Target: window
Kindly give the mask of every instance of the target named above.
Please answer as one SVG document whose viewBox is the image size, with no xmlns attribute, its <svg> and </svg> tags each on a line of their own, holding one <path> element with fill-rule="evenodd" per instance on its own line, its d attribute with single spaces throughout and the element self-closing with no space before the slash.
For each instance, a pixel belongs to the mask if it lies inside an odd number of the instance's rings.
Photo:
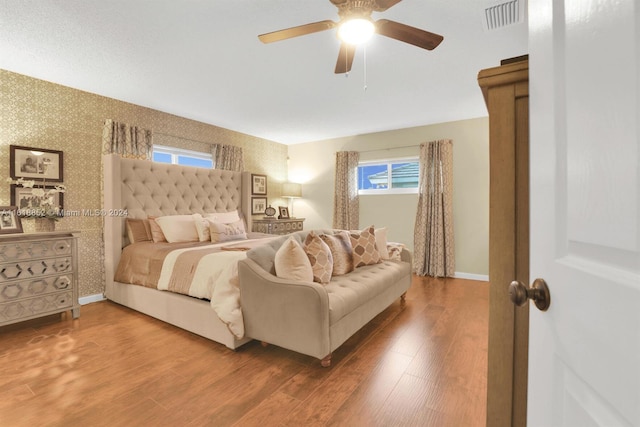
<svg viewBox="0 0 640 427">
<path fill-rule="evenodd" d="M 405 158 L 403 159 L 384 160 L 360 162 L 358 168 L 358 186 L 359 194 L 363 195 L 370 194 L 396 194 L 417 193 L 419 182 L 419 160 L 416 158 Z"/>
<path fill-rule="evenodd" d="M 213 164 L 212 155 L 209 153 L 200 152 L 165 146 L 155 145 L 154 144 L 152 160 L 156 162 L 192 166 L 204 168 L 212 168 Z"/>
</svg>

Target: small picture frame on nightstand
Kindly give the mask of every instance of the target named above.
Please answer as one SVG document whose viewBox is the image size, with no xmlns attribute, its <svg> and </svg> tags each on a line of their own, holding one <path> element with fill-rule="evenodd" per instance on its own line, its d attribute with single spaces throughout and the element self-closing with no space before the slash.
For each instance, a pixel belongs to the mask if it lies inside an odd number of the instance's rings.
<svg viewBox="0 0 640 427">
<path fill-rule="evenodd" d="M 290 218 L 289 214 L 288 207 L 280 207 L 282 206 L 278 207 L 279 211 L 279 214 L 278 219 L 288 219 Z"/>
<path fill-rule="evenodd" d="M 23 232 L 23 230 L 20 217 L 17 214 L 17 206 L 0 206 L 0 234 L 21 233 Z"/>
</svg>

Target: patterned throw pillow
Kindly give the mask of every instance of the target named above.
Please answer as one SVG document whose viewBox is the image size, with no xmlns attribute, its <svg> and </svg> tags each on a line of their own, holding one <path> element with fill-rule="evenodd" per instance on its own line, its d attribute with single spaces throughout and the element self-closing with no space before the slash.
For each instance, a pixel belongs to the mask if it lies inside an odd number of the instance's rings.
<svg viewBox="0 0 640 427">
<path fill-rule="evenodd" d="M 240 220 L 233 223 L 227 224 L 220 223 L 209 220 L 208 219 L 211 239 L 212 243 L 217 243 L 235 240 L 246 240 L 247 238 L 244 226 L 244 222 Z"/>
<path fill-rule="evenodd" d="M 333 258 L 329 247 L 315 232 L 311 231 L 307 236 L 304 243 L 304 250 L 311 264 L 313 272 L 313 281 L 323 284 L 326 284 L 330 282 L 333 268 Z"/>
<path fill-rule="evenodd" d="M 353 262 L 355 268 L 367 265 L 377 264 L 381 262 L 381 258 L 376 245 L 375 230 L 373 226 L 371 226 L 359 232 L 350 232 L 350 238 L 353 251 Z"/>
<path fill-rule="evenodd" d="M 274 260 L 274 264 L 277 277 L 284 278 L 292 280 L 309 282 L 313 281 L 313 272 L 309 260 L 302 247 L 293 237 L 289 237 L 276 252 Z"/>
<path fill-rule="evenodd" d="M 333 260 L 333 264 L 332 275 L 335 276 L 346 274 L 354 270 L 353 263 L 352 247 L 348 231 L 340 231 L 333 235 L 321 234 L 320 237 L 329 247 Z"/>
</svg>

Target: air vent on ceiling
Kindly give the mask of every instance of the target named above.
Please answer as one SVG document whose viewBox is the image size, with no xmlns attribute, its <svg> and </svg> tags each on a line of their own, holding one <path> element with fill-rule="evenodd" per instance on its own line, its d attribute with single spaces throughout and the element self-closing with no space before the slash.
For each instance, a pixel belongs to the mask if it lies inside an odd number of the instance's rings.
<svg viewBox="0 0 640 427">
<path fill-rule="evenodd" d="M 485 8 L 484 13 L 484 30 L 489 31 L 524 22 L 525 3 L 525 0 L 508 0 L 496 4 L 495 2 L 491 5 Z"/>
</svg>

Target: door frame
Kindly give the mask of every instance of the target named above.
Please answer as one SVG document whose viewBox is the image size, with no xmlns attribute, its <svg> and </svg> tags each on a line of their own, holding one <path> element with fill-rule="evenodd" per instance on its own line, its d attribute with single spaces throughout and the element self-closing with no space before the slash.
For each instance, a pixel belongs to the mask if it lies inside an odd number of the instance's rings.
<svg viewBox="0 0 640 427">
<path fill-rule="evenodd" d="M 517 307 L 510 301 L 508 289 L 511 281 L 516 279 L 529 286 L 529 148 L 528 57 L 519 61 L 480 71 L 478 75 L 478 83 L 482 90 L 489 113 L 490 152 L 489 269 L 489 331 L 487 385 L 487 426 L 526 426 L 528 356 L 529 306 Z"/>
</svg>

